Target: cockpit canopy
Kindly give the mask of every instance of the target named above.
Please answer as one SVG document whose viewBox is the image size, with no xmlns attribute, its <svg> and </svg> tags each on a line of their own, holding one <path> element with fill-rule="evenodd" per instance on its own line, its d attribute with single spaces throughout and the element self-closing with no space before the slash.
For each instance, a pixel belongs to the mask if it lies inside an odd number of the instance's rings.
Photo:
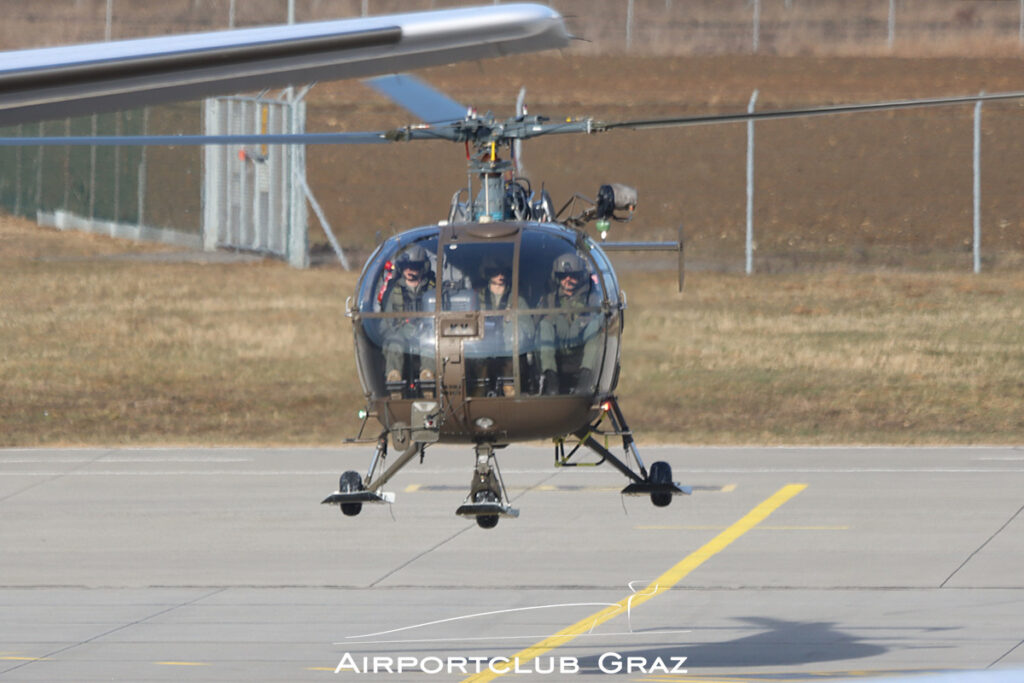
<svg viewBox="0 0 1024 683">
<path fill-rule="evenodd" d="M 359 320 L 356 332 L 359 365 L 364 385 L 373 398 L 417 398 L 437 391 L 437 378 L 443 378 L 446 388 L 456 376 L 467 397 L 520 397 L 608 392 L 613 388 L 621 320 L 618 285 L 610 265 L 597 244 L 571 230 L 554 225 L 530 223 L 487 223 L 417 228 L 383 242 L 369 260 L 360 279 L 358 297 Z M 458 373 L 450 364 L 465 359 Z"/>
</svg>

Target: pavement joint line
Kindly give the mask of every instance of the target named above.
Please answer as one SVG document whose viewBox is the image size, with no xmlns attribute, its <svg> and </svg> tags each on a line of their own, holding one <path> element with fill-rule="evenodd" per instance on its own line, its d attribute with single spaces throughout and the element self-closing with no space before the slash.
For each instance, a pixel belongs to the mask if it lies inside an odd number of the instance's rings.
<svg viewBox="0 0 1024 683">
<path fill-rule="evenodd" d="M 939 588 L 944 588 L 949 581 L 962 569 L 983 549 L 1020 515 L 1024 509 L 1024 504 L 1018 510 L 987 539 L 966 558 L 940 585 Z"/>
<path fill-rule="evenodd" d="M 658 595 L 669 590 L 689 574 L 767 518 L 777 509 L 807 488 L 807 484 L 787 484 L 759 504 L 724 531 L 669 569 L 644 588 L 636 591 L 616 603 L 565 628 L 553 635 L 509 657 L 513 662 L 526 663 L 558 647 L 566 644 L 580 635 L 591 632 L 601 624 L 624 612 L 628 615 L 631 610 Z M 485 683 L 503 675 L 489 670 L 466 678 L 462 683 Z"/>
<path fill-rule="evenodd" d="M 997 665 L 1004 659 L 1024 644 L 1024 640 L 1022 640 L 1008 650 L 999 657 L 989 664 L 986 668 L 990 670 Z"/>
<path fill-rule="evenodd" d="M 374 588 L 390 577 L 413 564 L 417 561 L 475 527 L 475 522 L 472 522 L 437 543 L 431 547 L 419 553 L 397 566 L 388 571 L 384 574 L 368 584 L 367 588 Z M 511 498 L 512 503 L 516 501 L 538 487 L 543 485 L 554 477 L 558 472 L 552 472 L 536 484 L 527 487 Z"/>
<path fill-rule="evenodd" d="M 227 590 L 227 587 L 220 587 L 210 592 L 205 592 L 204 594 L 160 610 L 152 614 L 118 626 L 53 651 L 31 661 L 24 661 L 17 665 L 7 669 L 0 670 L 0 677 L 15 670 L 31 664 L 35 661 L 48 661 L 55 656 L 101 639 L 129 628 L 137 626 L 184 607 L 188 607 Z"/>
</svg>

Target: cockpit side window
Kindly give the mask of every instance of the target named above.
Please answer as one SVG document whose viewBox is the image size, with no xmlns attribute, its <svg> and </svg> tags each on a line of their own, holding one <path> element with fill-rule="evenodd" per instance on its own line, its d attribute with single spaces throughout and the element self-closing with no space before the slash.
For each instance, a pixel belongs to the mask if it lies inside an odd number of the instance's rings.
<svg viewBox="0 0 1024 683">
<path fill-rule="evenodd" d="M 575 269 L 588 293 L 587 305 L 600 306 L 603 296 L 603 284 L 595 274 L 595 269 L 589 255 L 579 253 L 573 243 L 562 236 L 540 232 L 528 232 L 523 235 L 520 250 L 519 294 L 531 308 L 544 308 L 549 307 L 547 299 L 558 287 L 556 276 L 559 257 L 570 256 L 580 259 Z"/>
<path fill-rule="evenodd" d="M 436 231 L 426 235 L 400 236 L 388 240 L 380 247 L 364 270 L 359 295 L 360 312 L 382 312 L 384 302 L 390 291 L 402 276 L 400 261 L 409 261 L 409 256 L 414 255 L 423 262 L 424 275 L 432 278 L 437 269 L 437 248 L 438 240 Z"/>
</svg>

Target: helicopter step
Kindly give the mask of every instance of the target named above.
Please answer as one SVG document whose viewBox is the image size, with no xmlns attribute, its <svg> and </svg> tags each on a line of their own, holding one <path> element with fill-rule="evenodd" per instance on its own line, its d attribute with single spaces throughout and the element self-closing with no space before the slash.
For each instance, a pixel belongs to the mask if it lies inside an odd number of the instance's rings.
<svg viewBox="0 0 1024 683">
<path fill-rule="evenodd" d="M 476 445 L 476 464 L 469 494 L 463 503 L 456 511 L 456 516 L 475 517 L 478 526 L 487 529 L 495 527 L 501 517 L 516 518 L 519 514 L 518 509 L 512 508 L 498 466 L 493 444 L 481 443 Z"/>
</svg>

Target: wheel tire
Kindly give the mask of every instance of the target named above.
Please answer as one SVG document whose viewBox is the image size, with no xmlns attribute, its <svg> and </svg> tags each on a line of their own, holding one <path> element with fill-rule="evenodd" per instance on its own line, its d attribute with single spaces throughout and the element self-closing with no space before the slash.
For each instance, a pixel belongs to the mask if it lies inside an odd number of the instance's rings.
<svg viewBox="0 0 1024 683">
<path fill-rule="evenodd" d="M 671 467 L 667 462 L 661 461 L 652 463 L 649 475 L 649 480 L 655 484 L 671 484 L 673 480 Z M 652 492 L 650 495 L 653 504 L 658 507 L 667 507 L 672 501 L 673 495 L 668 492 Z"/>
<path fill-rule="evenodd" d="M 359 491 L 363 491 L 363 485 L 360 474 L 354 471 L 347 471 L 341 475 L 339 482 L 339 492 L 344 493 Z M 356 516 L 362 511 L 362 503 L 342 503 L 340 506 L 342 513 L 347 516 Z"/>
<path fill-rule="evenodd" d="M 474 503 L 498 503 L 500 499 L 497 493 L 490 490 L 484 489 L 474 493 Z M 500 519 L 498 515 L 477 515 L 476 520 L 478 526 L 484 529 L 490 529 L 495 527 Z"/>
<path fill-rule="evenodd" d="M 499 519 L 499 515 L 480 515 L 475 518 L 478 526 L 484 529 L 491 529 L 497 526 Z"/>
</svg>

